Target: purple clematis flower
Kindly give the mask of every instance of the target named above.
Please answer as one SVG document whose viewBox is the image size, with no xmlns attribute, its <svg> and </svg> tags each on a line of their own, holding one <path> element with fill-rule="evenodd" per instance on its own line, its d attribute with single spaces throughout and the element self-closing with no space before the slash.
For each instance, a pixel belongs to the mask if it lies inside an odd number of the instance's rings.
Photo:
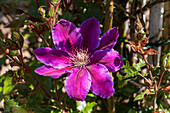
<svg viewBox="0 0 170 113">
<path fill-rule="evenodd" d="M 99 37 L 100 32 L 101 34 L 100 25 L 96 18 L 90 18 L 82 23 L 82 24 L 78 29 L 72 23 L 62 19 L 54 26 L 52 33 L 53 41 L 55 45 L 56 49 L 51 48 L 47 47 L 42 47 L 35 50 L 34 53 L 37 59 L 44 63 L 45 65 L 36 69 L 35 72 L 41 75 L 47 76 L 51 76 L 53 78 L 58 78 L 65 73 L 69 73 L 66 78 L 65 87 L 66 91 L 70 97 L 77 101 L 83 101 L 90 90 L 95 94 L 101 96 L 99 97 L 108 98 L 113 95 L 114 91 L 112 77 L 108 72 L 115 72 L 119 70 L 123 66 L 123 62 L 121 56 L 118 52 L 113 49 L 119 35 L 117 27 L 115 27 L 109 30 L 100 38 Z"/>
</svg>

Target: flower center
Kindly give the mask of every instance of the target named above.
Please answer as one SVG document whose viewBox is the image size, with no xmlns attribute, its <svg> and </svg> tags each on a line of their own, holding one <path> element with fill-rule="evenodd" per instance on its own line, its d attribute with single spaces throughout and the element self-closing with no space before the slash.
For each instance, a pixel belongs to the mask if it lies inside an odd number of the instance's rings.
<svg viewBox="0 0 170 113">
<path fill-rule="evenodd" d="M 82 66 L 86 65 L 89 61 L 89 56 L 87 52 L 89 51 L 87 50 L 79 50 L 78 52 L 78 49 L 75 53 L 74 57 L 72 59 L 75 66 Z"/>
</svg>

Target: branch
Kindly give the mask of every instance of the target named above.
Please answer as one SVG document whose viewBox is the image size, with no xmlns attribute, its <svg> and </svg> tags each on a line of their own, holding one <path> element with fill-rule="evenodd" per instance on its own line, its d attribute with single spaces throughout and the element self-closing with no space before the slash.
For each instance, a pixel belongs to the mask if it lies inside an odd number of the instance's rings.
<svg viewBox="0 0 170 113">
<path fill-rule="evenodd" d="M 131 18 L 136 20 L 136 17 L 129 12 L 125 10 L 122 6 L 114 2 L 114 5 L 121 10 L 126 14 L 130 17 L 128 18 Z"/>
</svg>

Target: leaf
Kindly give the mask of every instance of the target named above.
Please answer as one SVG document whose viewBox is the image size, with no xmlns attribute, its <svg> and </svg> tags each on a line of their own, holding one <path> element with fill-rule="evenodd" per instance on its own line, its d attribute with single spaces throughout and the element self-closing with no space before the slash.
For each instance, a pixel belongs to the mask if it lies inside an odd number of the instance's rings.
<svg viewBox="0 0 170 113">
<path fill-rule="evenodd" d="M 4 112 L 8 112 L 9 113 L 11 110 L 13 105 L 18 105 L 16 104 L 18 103 L 13 100 L 9 100 L 5 101 L 4 105 L 5 103 L 5 108 Z"/>
<path fill-rule="evenodd" d="M 96 19 L 100 22 L 102 22 L 103 17 L 102 12 L 100 8 L 100 7 L 97 6 L 93 4 L 87 4 L 86 2 L 87 8 L 83 8 L 85 9 L 84 14 L 83 12 L 80 16 L 80 20 L 83 21 L 87 20 L 89 18 L 93 17 L 98 18 Z"/>
<path fill-rule="evenodd" d="M 160 53 L 152 48 L 150 48 L 150 49 L 145 51 L 144 54 L 145 55 L 149 54 L 150 55 L 155 55 Z"/>
<path fill-rule="evenodd" d="M 12 109 L 13 113 L 30 113 L 26 110 L 25 109 L 23 106 L 13 105 Z"/>
<path fill-rule="evenodd" d="M 121 88 L 125 86 L 130 79 L 126 79 L 126 81 L 121 75 L 120 76 L 118 72 L 117 75 L 117 76 L 119 80 L 118 81 L 118 87 Z"/>
<path fill-rule="evenodd" d="M 133 67 L 138 71 L 140 71 L 142 69 L 140 68 L 146 65 L 140 57 L 139 59 L 139 63 L 135 64 L 133 64 Z"/>
<path fill-rule="evenodd" d="M 130 66 L 128 61 L 126 61 L 126 65 L 123 66 L 126 72 L 126 76 L 125 74 L 124 78 L 128 78 L 137 76 L 139 73 L 136 68 L 135 68 L 132 66 Z"/>
<path fill-rule="evenodd" d="M 5 54 L 1 59 L 0 57 L 0 66 L 4 64 L 6 59 L 6 58 Z"/>
<path fill-rule="evenodd" d="M 6 45 L 4 41 L 0 41 L 0 49 L 2 50 L 6 50 L 5 45 Z"/>
<path fill-rule="evenodd" d="M 0 77 L 0 101 L 7 95 L 11 92 L 16 85 L 16 84 L 12 82 L 12 80 L 13 78 L 8 76 L 7 73 L 1 76 Z"/>
<path fill-rule="evenodd" d="M 77 105 L 77 109 L 82 112 L 85 113 L 90 113 L 91 112 L 93 107 L 98 104 L 94 102 L 89 103 L 91 102 L 88 102 L 86 105 L 86 101 L 78 101 L 76 103 Z"/>
<path fill-rule="evenodd" d="M 93 107 L 98 104 L 96 102 L 92 102 L 90 103 L 89 101 L 83 111 L 83 113 L 90 113 L 91 112 Z"/>
<path fill-rule="evenodd" d="M 140 94 L 135 97 L 134 101 L 141 100 L 144 98 L 144 95 L 149 93 L 149 90 L 147 89 L 146 88 L 145 92 L 144 92 Z"/>
<path fill-rule="evenodd" d="M 131 109 L 127 112 L 130 113 L 136 113 L 138 112 L 132 109 Z"/>
<path fill-rule="evenodd" d="M 22 19 L 17 19 L 13 21 L 4 27 L 7 27 L 19 29 L 21 26 L 22 28 L 24 24 L 23 24 L 25 20 L 25 18 L 20 18 Z"/>
<path fill-rule="evenodd" d="M 9 55 L 14 56 L 18 55 L 18 50 L 9 50 Z"/>
<path fill-rule="evenodd" d="M 73 19 L 73 15 L 68 11 L 67 11 L 63 14 L 62 19 L 64 19 L 70 21 L 74 20 Z"/>
<path fill-rule="evenodd" d="M 143 99 L 145 94 L 147 93 L 144 92 L 140 94 L 135 97 L 134 101 L 141 100 Z"/>
<path fill-rule="evenodd" d="M 23 106 L 19 106 L 18 103 L 13 100 L 7 100 L 5 103 L 5 108 L 4 112 L 8 113 L 6 112 L 11 113 L 9 112 L 16 113 L 28 113 L 28 112 Z"/>
<path fill-rule="evenodd" d="M 128 61 L 125 62 L 127 63 L 123 66 L 125 73 L 126 71 L 126 75 L 124 76 L 122 76 L 117 73 L 117 76 L 119 80 L 118 81 L 118 87 L 121 88 L 126 85 L 128 81 L 132 79 L 136 79 L 137 77 L 137 75 L 139 75 L 138 69 L 139 71 L 141 66 L 142 67 L 144 65 L 141 60 L 139 63 L 140 64 L 136 64 L 132 66 L 130 66 Z"/>
</svg>

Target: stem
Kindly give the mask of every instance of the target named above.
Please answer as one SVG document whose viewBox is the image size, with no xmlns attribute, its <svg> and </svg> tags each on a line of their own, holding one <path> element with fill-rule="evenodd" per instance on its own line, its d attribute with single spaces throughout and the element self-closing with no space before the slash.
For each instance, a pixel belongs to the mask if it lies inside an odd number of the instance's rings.
<svg viewBox="0 0 170 113">
<path fill-rule="evenodd" d="M 104 23 L 104 32 L 105 32 L 110 29 L 112 28 L 113 18 L 113 11 L 114 7 L 113 9 L 114 5 L 114 1 L 112 0 L 107 0 L 106 9 L 106 13 Z"/>
<path fill-rule="evenodd" d="M 20 66 L 21 64 L 15 59 L 10 55 L 9 54 L 5 54 L 10 58 Z"/>
<path fill-rule="evenodd" d="M 165 70 L 164 69 L 161 73 L 161 75 L 158 82 L 158 87 L 157 85 L 158 89 L 161 83 L 162 79 L 162 78 L 164 74 Z"/>
<path fill-rule="evenodd" d="M 147 68 L 148 69 L 151 80 L 153 81 L 153 77 L 150 69 L 149 68 L 149 64 L 144 54 L 143 57 L 143 58 L 146 64 Z"/>
<path fill-rule="evenodd" d="M 105 15 L 106 14 L 105 16 L 104 25 L 104 32 L 105 32 L 112 28 L 113 18 L 113 14 L 114 4 L 114 0 L 107 0 L 106 8 L 105 12 L 106 11 Z M 107 100 L 108 105 L 107 109 L 108 107 L 108 113 L 115 113 L 115 108 L 114 95 L 112 97 Z"/>
<path fill-rule="evenodd" d="M 142 77 L 151 85 L 150 81 L 145 77 L 141 74 L 140 73 L 138 74 Z"/>
<path fill-rule="evenodd" d="M 42 87 L 37 79 L 31 74 L 32 78 L 36 81 L 38 85 L 48 98 L 50 98 L 54 100 L 55 100 L 56 103 L 65 111 L 66 110 L 64 106 L 60 103 L 60 100 L 59 102 L 57 98 L 52 96 Z"/>
<path fill-rule="evenodd" d="M 54 83 L 55 81 L 55 87 L 56 93 L 56 97 L 58 100 L 58 96 L 57 85 L 57 80 L 55 78 Z"/>
<path fill-rule="evenodd" d="M 153 102 L 153 110 L 156 111 L 156 107 L 157 103 L 156 104 L 157 98 L 157 93 L 158 89 L 157 91 L 157 85 L 155 80 L 154 88 L 155 94 Z"/>
<path fill-rule="evenodd" d="M 135 19 L 136 21 L 136 17 L 129 12 L 127 11 L 120 5 L 115 2 L 114 1 L 114 5 L 121 10 L 126 14 L 130 17 L 129 18 Z"/>
<path fill-rule="evenodd" d="M 19 49 L 21 56 L 21 61 L 22 67 L 25 67 L 23 56 L 22 48 Z"/>
<path fill-rule="evenodd" d="M 49 48 L 49 46 L 48 42 L 44 39 L 44 37 L 39 34 L 38 34 L 35 32 L 37 36 L 41 38 L 46 44 L 48 46 Z"/>
</svg>

